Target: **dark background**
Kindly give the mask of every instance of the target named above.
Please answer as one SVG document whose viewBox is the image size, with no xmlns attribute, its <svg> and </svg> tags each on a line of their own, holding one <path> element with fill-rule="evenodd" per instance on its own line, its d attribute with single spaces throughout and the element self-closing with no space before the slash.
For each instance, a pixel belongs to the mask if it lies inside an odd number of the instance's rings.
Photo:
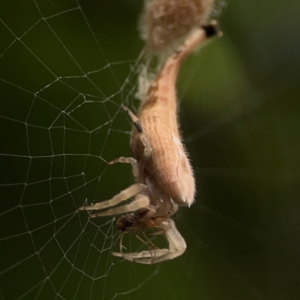
<svg viewBox="0 0 300 300">
<path fill-rule="evenodd" d="M 134 111 L 140 103 L 134 96 L 136 91 L 136 61 L 143 46 L 138 37 L 137 22 L 142 3 L 136 0 L 102 1 L 26 1 L 14 0 L 0 3 L 0 164 L 1 168 L 0 195 L 0 299 L 208 299 L 213 300 L 300 299 L 300 261 L 299 214 L 300 92 L 300 2 L 296 0 L 282 1 L 218 1 L 215 12 L 224 35 L 185 61 L 179 76 L 178 87 L 181 127 L 197 179 L 197 202 L 190 208 L 182 208 L 174 219 L 188 246 L 186 253 L 178 259 L 151 266 L 133 264 L 110 256 L 110 250 L 118 251 L 119 235 L 111 218 L 88 219 L 88 214 L 75 211 L 81 205 L 107 199 L 132 183 L 130 168 L 125 165 L 107 166 L 107 162 L 116 157 L 130 155 L 128 147 L 130 121 L 120 109 L 120 104 L 125 103 Z M 132 252 L 143 248 L 134 237 L 125 236 L 122 243 Z M 163 239 L 156 238 L 155 244 L 165 246 Z"/>
</svg>

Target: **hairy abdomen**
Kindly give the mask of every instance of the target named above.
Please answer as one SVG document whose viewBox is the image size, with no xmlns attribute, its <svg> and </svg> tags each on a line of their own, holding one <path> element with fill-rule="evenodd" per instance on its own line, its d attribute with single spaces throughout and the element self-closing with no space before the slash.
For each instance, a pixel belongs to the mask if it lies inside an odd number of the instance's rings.
<svg viewBox="0 0 300 300">
<path fill-rule="evenodd" d="M 177 127 L 176 110 L 169 106 L 162 105 L 162 103 L 157 103 L 155 106 L 146 108 L 141 110 L 139 117 L 144 133 L 148 139 L 152 148 L 152 154 L 145 167 L 147 172 L 152 175 L 157 182 L 164 193 L 168 195 L 179 205 L 185 205 L 189 206 L 194 202 L 195 188 L 195 184 L 192 169 L 180 139 Z M 142 155 L 141 150 L 137 149 L 137 153 L 133 153 L 140 158 Z"/>
</svg>

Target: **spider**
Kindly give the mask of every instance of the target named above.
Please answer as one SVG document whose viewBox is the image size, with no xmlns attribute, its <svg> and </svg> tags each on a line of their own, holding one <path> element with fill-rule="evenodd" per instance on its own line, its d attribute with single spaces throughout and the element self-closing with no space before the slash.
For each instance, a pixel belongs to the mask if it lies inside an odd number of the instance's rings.
<svg viewBox="0 0 300 300">
<path fill-rule="evenodd" d="M 88 206 L 81 206 L 79 210 L 99 211 L 91 214 L 91 217 L 111 216 L 123 214 L 116 222 L 117 229 L 125 233 L 139 234 L 145 232 L 149 227 L 155 230 L 148 235 L 155 235 L 164 234 L 169 244 L 168 249 L 158 249 L 149 241 L 144 243 L 152 248 L 138 253 L 123 253 L 122 236 L 120 242 L 120 252 L 111 252 L 115 256 L 122 257 L 127 260 L 138 263 L 147 264 L 152 264 L 176 258 L 184 253 L 186 249 L 186 242 L 177 229 L 174 222 L 170 217 L 176 213 L 179 206 L 189 206 L 194 202 L 195 188 L 195 183 L 192 169 L 181 141 L 177 123 L 175 86 L 177 74 L 182 60 L 198 45 L 209 37 L 218 34 L 215 21 L 194 30 L 181 47 L 168 58 L 148 90 L 146 97 L 142 104 L 137 118 L 129 109 L 123 106 L 124 110 L 128 113 L 134 125 L 131 135 L 130 146 L 134 157 L 121 157 L 110 162 L 109 164 L 120 163 L 126 163 L 131 164 L 135 183 L 122 191 L 109 200 Z M 131 203 L 119 206 L 116 205 L 130 198 L 134 199 Z"/>
</svg>

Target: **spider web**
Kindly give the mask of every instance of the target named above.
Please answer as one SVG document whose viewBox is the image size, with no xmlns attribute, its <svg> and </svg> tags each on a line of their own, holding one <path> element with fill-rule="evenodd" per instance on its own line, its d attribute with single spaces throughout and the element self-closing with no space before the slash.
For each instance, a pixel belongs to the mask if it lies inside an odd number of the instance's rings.
<svg viewBox="0 0 300 300">
<path fill-rule="evenodd" d="M 298 257 L 300 241 L 297 232 L 299 221 L 299 101 L 300 83 L 297 35 L 300 25 L 298 19 L 300 4 L 295 0 L 274 5 L 273 1 L 252 1 L 248 3 L 230 0 L 221 21 L 224 37 L 212 43 L 184 64 L 178 86 L 182 127 L 197 179 L 198 191 L 197 202 L 189 209 L 184 209 L 174 218 L 188 245 L 187 253 L 181 258 L 155 266 L 139 266 L 111 256 L 111 250 L 118 251 L 119 239 L 114 218 L 100 218 L 91 220 L 86 212 L 77 212 L 78 206 L 107 199 L 132 183 L 130 168 L 125 165 L 108 166 L 107 162 L 119 156 L 130 156 L 128 145 L 131 123 L 119 107 L 124 103 L 135 111 L 139 104 L 136 99 L 136 68 L 142 44 L 137 39 L 136 22 L 141 3 L 133 1 L 59 1 L 15 1 L 0 4 L 1 41 L 0 46 L 0 161 L 1 169 L 0 192 L 0 299 L 151 299 L 155 298 L 185 299 L 298 299 L 300 262 Z M 128 251 L 141 249 L 140 243 L 126 235 L 123 242 Z"/>
<path fill-rule="evenodd" d="M 113 262 L 110 252 L 119 235 L 114 228 L 114 218 L 91 222 L 86 213 L 78 214 L 76 209 L 86 201 L 91 202 L 112 194 L 123 185 L 129 183 L 129 172 L 126 180 L 108 176 L 106 159 L 117 157 L 120 149 L 128 154 L 128 132 L 130 128 L 123 119 L 123 125 L 118 119 L 121 104 L 134 93 L 134 87 L 128 84 L 134 74 L 131 70 L 135 62 L 123 62 L 118 57 L 126 57 L 126 53 L 120 53 L 119 46 L 112 44 L 117 41 L 111 38 L 111 48 L 116 46 L 117 64 L 102 51 L 102 39 L 108 39 L 113 32 L 107 32 L 105 37 L 98 37 L 79 2 L 71 1 L 60 3 L 53 1 L 34 1 L 26 2 L 13 1 L 2 6 L 1 25 L 2 39 L 1 60 L 1 166 L 4 171 L 1 182 L 1 221 L 1 258 L 2 292 L 5 299 L 70 299 L 77 298 L 92 299 L 98 297 L 113 299 L 119 294 L 128 293 L 144 284 L 157 271 L 152 269 L 140 278 L 138 283 L 130 283 L 132 277 L 124 281 L 126 288 L 121 283 L 116 286 L 115 272 L 123 272 Z M 100 19 L 98 23 L 105 23 L 105 13 L 90 17 Z M 106 8 L 102 5 L 94 3 L 99 11 Z M 108 186 L 107 191 L 103 191 L 102 185 Z"/>
</svg>

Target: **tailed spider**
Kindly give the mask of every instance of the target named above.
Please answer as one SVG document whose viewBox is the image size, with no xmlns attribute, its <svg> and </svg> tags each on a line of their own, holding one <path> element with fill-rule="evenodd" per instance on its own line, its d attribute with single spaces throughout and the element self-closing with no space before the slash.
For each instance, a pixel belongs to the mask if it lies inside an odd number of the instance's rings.
<svg viewBox="0 0 300 300">
<path fill-rule="evenodd" d="M 122 107 L 128 113 L 134 124 L 131 136 L 130 147 L 133 153 L 133 157 L 121 157 L 109 163 L 126 163 L 131 164 L 135 183 L 116 195 L 112 199 L 89 206 L 81 206 L 79 210 L 99 211 L 91 214 L 91 217 L 111 216 L 123 214 L 117 221 L 117 229 L 129 233 L 136 234 L 144 232 L 149 228 L 153 228 L 155 235 L 163 234 L 169 242 L 169 249 L 157 249 L 148 239 L 147 245 L 152 245 L 151 249 L 135 253 L 123 253 L 121 237 L 121 252 L 115 252 L 111 254 L 137 263 L 152 264 L 172 259 L 181 255 L 185 252 L 186 244 L 184 239 L 176 228 L 175 223 L 170 217 L 177 212 L 179 206 L 189 206 L 194 202 L 195 188 L 195 182 L 192 170 L 179 134 L 176 111 L 177 107 L 175 87 L 178 70 L 183 59 L 197 46 L 209 37 L 218 34 L 215 21 L 207 25 L 194 30 L 180 47 L 166 60 L 156 78 L 152 83 L 143 102 L 137 118 L 128 108 Z M 133 202 L 125 205 L 117 206 L 123 201 L 133 197 Z"/>
</svg>

